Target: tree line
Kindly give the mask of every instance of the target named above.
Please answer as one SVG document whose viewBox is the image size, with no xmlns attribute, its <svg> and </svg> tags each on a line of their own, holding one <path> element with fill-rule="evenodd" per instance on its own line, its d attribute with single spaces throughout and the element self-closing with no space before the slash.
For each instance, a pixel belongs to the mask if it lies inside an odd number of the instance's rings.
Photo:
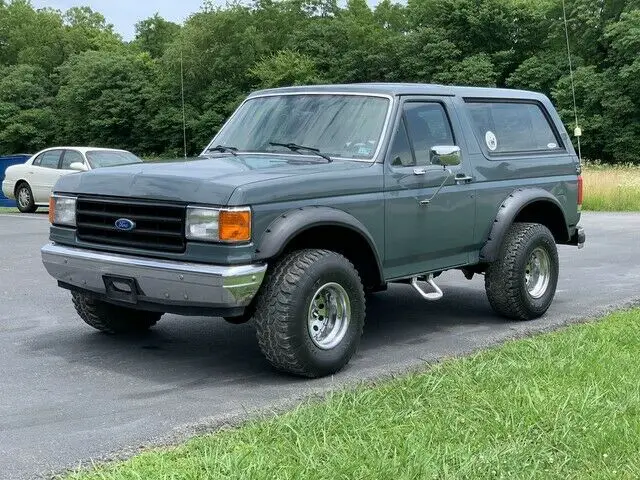
<svg viewBox="0 0 640 480">
<path fill-rule="evenodd" d="M 181 155 L 183 143 L 181 67 L 184 73 L 185 114 L 189 154 L 199 152 L 247 93 L 254 89 L 299 84 L 371 82 L 413 82 L 521 88 L 544 92 L 554 100 L 570 132 L 575 126 L 562 0 L 408 0 L 405 5 L 382 0 L 372 9 L 365 0 L 350 0 L 340 6 L 336 0 L 261 0 L 217 6 L 207 0 L 181 27 L 157 15 L 137 23 L 135 39 L 125 43 L 101 14 L 86 7 L 67 10 L 35 9 L 28 0 L 0 0 L 0 154 L 32 152 L 51 145 L 80 144 L 126 148 L 140 155 Z M 574 73 L 578 120 L 583 131 L 582 150 L 585 157 L 610 162 L 640 162 L 640 0 L 564 0 Z"/>
</svg>

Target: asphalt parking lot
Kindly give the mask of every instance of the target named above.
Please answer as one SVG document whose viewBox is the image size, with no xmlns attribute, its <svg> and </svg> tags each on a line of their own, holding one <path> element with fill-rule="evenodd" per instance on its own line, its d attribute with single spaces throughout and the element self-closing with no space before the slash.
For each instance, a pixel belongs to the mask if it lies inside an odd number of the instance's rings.
<svg viewBox="0 0 640 480">
<path fill-rule="evenodd" d="M 75 315 L 68 292 L 59 289 L 41 265 L 39 249 L 47 241 L 48 227 L 46 215 L 38 214 L 30 216 L 0 215 L 0 377 L 0 477 L 10 479 L 24 479 L 119 452 L 132 452 L 144 444 L 169 441 L 240 418 L 252 410 L 279 407 L 304 396 L 361 380 L 399 372 L 444 357 L 461 354 L 536 331 L 545 331 L 640 301 L 640 214 L 584 214 L 582 223 L 587 231 L 587 245 L 581 252 L 572 247 L 560 247 L 561 275 L 555 302 L 545 318 L 530 323 L 510 323 L 497 318 L 490 309 L 479 277 L 469 282 L 458 272 L 444 274 L 439 282 L 445 293 L 443 301 L 425 304 L 408 286 L 397 286 L 371 299 L 361 350 L 344 372 L 333 378 L 309 381 L 287 377 L 273 372 L 259 353 L 251 325 L 231 326 L 219 319 L 166 316 L 149 334 L 114 338 L 95 332 Z"/>
</svg>

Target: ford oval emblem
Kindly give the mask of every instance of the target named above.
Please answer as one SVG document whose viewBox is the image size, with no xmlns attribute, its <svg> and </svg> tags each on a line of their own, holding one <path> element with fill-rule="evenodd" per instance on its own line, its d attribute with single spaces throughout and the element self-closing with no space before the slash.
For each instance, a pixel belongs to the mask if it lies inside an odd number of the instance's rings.
<svg viewBox="0 0 640 480">
<path fill-rule="evenodd" d="M 136 226 L 135 222 L 125 218 L 121 218 L 121 219 L 116 220 L 115 225 L 116 229 L 122 231 L 132 231 Z"/>
</svg>

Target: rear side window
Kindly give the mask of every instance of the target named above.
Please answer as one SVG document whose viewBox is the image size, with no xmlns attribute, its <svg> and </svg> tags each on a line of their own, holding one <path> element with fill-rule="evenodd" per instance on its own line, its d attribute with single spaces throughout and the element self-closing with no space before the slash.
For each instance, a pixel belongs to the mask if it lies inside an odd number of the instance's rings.
<svg viewBox="0 0 640 480">
<path fill-rule="evenodd" d="M 563 149 L 562 144 L 551 125 L 541 106 L 536 103 L 470 101 L 467 105 L 478 140 L 486 147 L 490 154 L 496 154 L 558 151 Z"/>
<path fill-rule="evenodd" d="M 61 150 L 55 150 L 51 151 L 48 151 L 41 154 L 37 158 L 32 164 L 38 166 L 45 168 L 58 169 L 59 162 L 61 153 Z"/>
</svg>

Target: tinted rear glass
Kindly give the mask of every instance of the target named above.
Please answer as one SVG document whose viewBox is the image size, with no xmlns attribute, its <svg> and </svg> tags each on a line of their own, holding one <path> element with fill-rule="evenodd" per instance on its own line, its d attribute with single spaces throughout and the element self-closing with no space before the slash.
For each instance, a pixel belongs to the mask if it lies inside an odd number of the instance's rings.
<svg viewBox="0 0 640 480">
<path fill-rule="evenodd" d="M 41 167 L 53 169 L 58 169 L 59 160 L 62 150 L 55 150 L 53 151 L 49 151 L 42 154 L 37 158 L 34 164 Z"/>
<path fill-rule="evenodd" d="M 478 102 L 467 103 L 475 131 L 479 141 L 484 144 L 490 153 L 508 153 L 554 151 L 562 149 L 562 145 L 551 126 L 541 107 L 534 103 Z"/>
</svg>

